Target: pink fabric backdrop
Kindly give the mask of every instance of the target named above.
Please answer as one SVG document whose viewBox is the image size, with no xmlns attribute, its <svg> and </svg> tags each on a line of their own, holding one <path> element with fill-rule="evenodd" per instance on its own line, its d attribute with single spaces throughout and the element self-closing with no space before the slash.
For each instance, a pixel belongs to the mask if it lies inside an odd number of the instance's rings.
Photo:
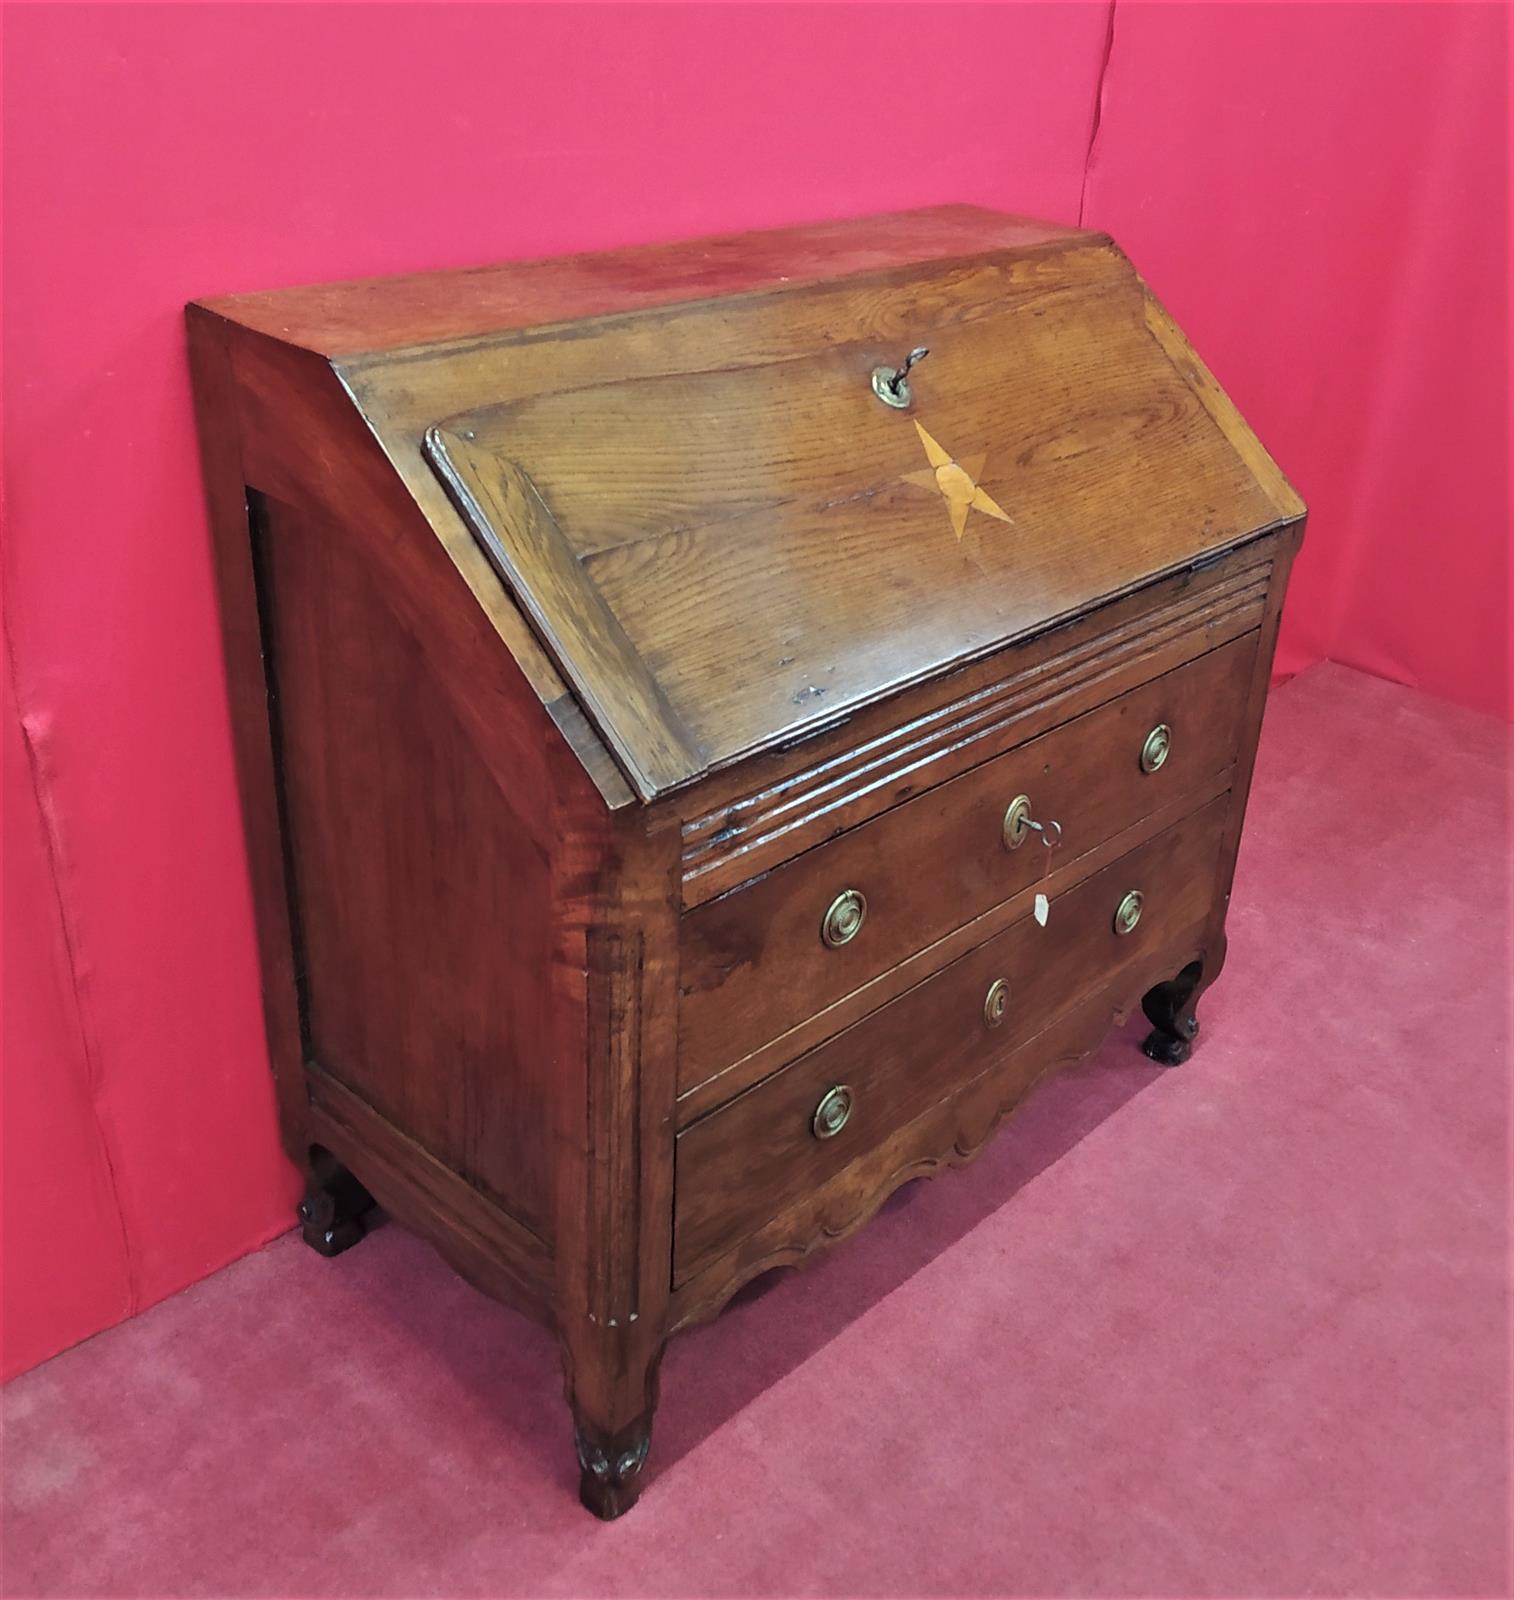
<svg viewBox="0 0 1514 1600">
<path fill-rule="evenodd" d="M 1086 220 L 1110 231 L 1138 264 L 1311 506 L 1310 533 L 1293 581 L 1279 662 L 1287 672 L 1326 656 L 1487 712 L 1509 716 L 1508 10 L 1496 5 L 1143 5 L 1120 2 L 1087 191 Z"/>
<path fill-rule="evenodd" d="M 1288 667 L 1331 654 L 1488 710 L 1506 706 L 1505 15 L 1501 7 L 1146 6 L 863 7 L 37 6 L 6 15 L 7 522 L 5 856 L 4 1370 L 15 1372 L 197 1278 L 287 1226 L 295 1189 L 274 1135 L 181 331 L 181 304 L 193 295 L 471 262 L 962 199 L 1110 228 L 1164 297 L 1315 508 L 1286 631 Z"/>
</svg>

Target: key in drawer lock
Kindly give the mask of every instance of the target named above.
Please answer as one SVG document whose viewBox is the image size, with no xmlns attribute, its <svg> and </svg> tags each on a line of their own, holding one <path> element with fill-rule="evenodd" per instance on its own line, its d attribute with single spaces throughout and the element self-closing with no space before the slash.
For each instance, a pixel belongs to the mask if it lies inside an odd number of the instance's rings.
<svg viewBox="0 0 1514 1600">
<path fill-rule="evenodd" d="M 837 896 L 829 906 L 823 919 L 821 933 L 824 944 L 832 948 L 843 946 L 852 940 L 862 927 L 866 916 L 867 903 L 864 895 L 856 889 L 847 889 Z"/>
<path fill-rule="evenodd" d="M 1009 989 L 1008 981 L 1001 977 L 992 982 L 986 993 L 983 1009 L 984 1020 L 987 1027 L 995 1028 L 1001 1025 L 1007 1012 Z"/>
<path fill-rule="evenodd" d="M 1141 918 L 1143 905 L 1143 894 L 1138 890 L 1131 890 L 1121 900 L 1115 912 L 1114 923 L 1115 932 L 1120 935 L 1126 935 L 1134 931 Z"/>
<path fill-rule="evenodd" d="M 1012 800 L 1004 815 L 1001 834 L 1005 849 L 1015 850 L 1033 833 L 1039 836 L 1042 843 L 1050 849 L 1062 840 L 1063 832 L 1061 823 L 1053 819 L 1043 824 L 1031 816 L 1032 804 L 1027 794 L 1020 794 Z"/>
<path fill-rule="evenodd" d="M 1031 816 L 1031 801 L 1027 795 L 1021 793 L 1012 800 L 1004 815 L 1002 830 L 1002 836 L 1005 847 L 1012 850 L 1020 847 L 1031 830 L 1027 827 Z"/>
<path fill-rule="evenodd" d="M 1171 740 L 1171 731 L 1169 726 L 1164 723 L 1156 726 L 1148 734 L 1143 744 L 1140 756 L 1140 766 L 1143 773 L 1152 774 L 1163 766 L 1170 752 Z"/>
<path fill-rule="evenodd" d="M 812 1118 L 812 1132 L 818 1140 L 828 1140 L 840 1133 L 849 1119 L 853 1106 L 853 1095 L 849 1086 L 838 1085 L 831 1088 L 822 1098 Z"/>
</svg>

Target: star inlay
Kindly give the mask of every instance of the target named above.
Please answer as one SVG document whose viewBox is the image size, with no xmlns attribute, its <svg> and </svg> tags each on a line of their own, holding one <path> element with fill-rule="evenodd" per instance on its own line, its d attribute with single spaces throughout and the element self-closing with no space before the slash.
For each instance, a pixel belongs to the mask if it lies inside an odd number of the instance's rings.
<svg viewBox="0 0 1514 1600">
<path fill-rule="evenodd" d="M 1006 523 L 1013 523 L 1013 519 L 977 484 L 987 457 L 984 453 L 956 460 L 927 431 L 919 422 L 914 421 L 929 464 L 929 469 L 903 474 L 902 481 L 939 492 L 946 503 L 953 530 L 958 540 L 963 539 L 969 512 L 975 509 Z"/>
</svg>

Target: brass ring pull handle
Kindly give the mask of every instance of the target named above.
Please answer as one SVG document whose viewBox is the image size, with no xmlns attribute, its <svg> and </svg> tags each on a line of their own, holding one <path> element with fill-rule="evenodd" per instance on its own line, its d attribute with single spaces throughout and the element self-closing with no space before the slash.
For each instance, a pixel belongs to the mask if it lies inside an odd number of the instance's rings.
<svg viewBox="0 0 1514 1600">
<path fill-rule="evenodd" d="M 996 979 L 990 984 L 985 997 L 983 1011 L 985 1025 L 990 1028 L 996 1028 L 1002 1024 L 1007 1013 L 1009 990 L 1008 981 L 1002 977 Z"/>
<path fill-rule="evenodd" d="M 871 373 L 871 382 L 874 394 L 887 405 L 900 409 L 906 408 L 911 404 L 912 395 L 908 381 L 908 374 L 914 365 L 930 353 L 927 347 L 918 347 L 910 351 L 902 365 L 898 369 L 885 366 L 876 367 Z"/>
<path fill-rule="evenodd" d="M 865 920 L 867 907 L 866 897 L 857 889 L 848 889 L 837 895 L 828 908 L 822 921 L 821 934 L 823 943 L 829 948 L 837 948 L 850 942 L 860 930 Z"/>
<path fill-rule="evenodd" d="M 1114 918 L 1114 929 L 1117 935 L 1127 935 L 1134 931 L 1141 918 L 1143 905 L 1143 894 L 1138 890 L 1131 890 L 1121 900 L 1116 910 Z"/>
<path fill-rule="evenodd" d="M 853 1095 L 849 1086 L 838 1085 L 831 1088 L 822 1098 L 812 1118 L 811 1126 L 814 1137 L 822 1141 L 832 1139 L 842 1131 L 849 1119 L 853 1108 Z"/>
<path fill-rule="evenodd" d="M 1153 728 L 1146 737 L 1140 753 L 1140 767 L 1143 773 L 1151 774 L 1160 769 L 1168 758 L 1171 746 L 1171 730 L 1168 724 L 1162 723 Z"/>
</svg>

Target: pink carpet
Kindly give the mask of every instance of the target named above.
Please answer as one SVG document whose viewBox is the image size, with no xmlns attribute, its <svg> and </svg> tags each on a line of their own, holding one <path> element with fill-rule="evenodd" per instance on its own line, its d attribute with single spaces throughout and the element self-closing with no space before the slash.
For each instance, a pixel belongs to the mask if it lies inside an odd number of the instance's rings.
<svg viewBox="0 0 1514 1600">
<path fill-rule="evenodd" d="M 289 1238 L 14 1382 L 6 1391 L 4 1588 L 11 1595 L 1506 1595 L 1509 1576 L 1508 1076 L 1504 1026 L 1508 955 L 1507 729 L 1398 687 L 1327 665 L 1276 692 L 1269 713 L 1233 916 L 1230 967 L 1205 1002 L 1203 1043 L 1189 1066 L 1165 1074 L 1138 1055 L 1135 1027 L 1037 1097 L 972 1169 L 908 1188 L 859 1239 L 807 1272 L 764 1280 L 721 1319 L 670 1348 L 648 1491 L 624 1521 L 600 1526 L 579 1509 L 555 1351 L 546 1334 L 484 1300 L 393 1226 L 329 1264 Z"/>
</svg>

